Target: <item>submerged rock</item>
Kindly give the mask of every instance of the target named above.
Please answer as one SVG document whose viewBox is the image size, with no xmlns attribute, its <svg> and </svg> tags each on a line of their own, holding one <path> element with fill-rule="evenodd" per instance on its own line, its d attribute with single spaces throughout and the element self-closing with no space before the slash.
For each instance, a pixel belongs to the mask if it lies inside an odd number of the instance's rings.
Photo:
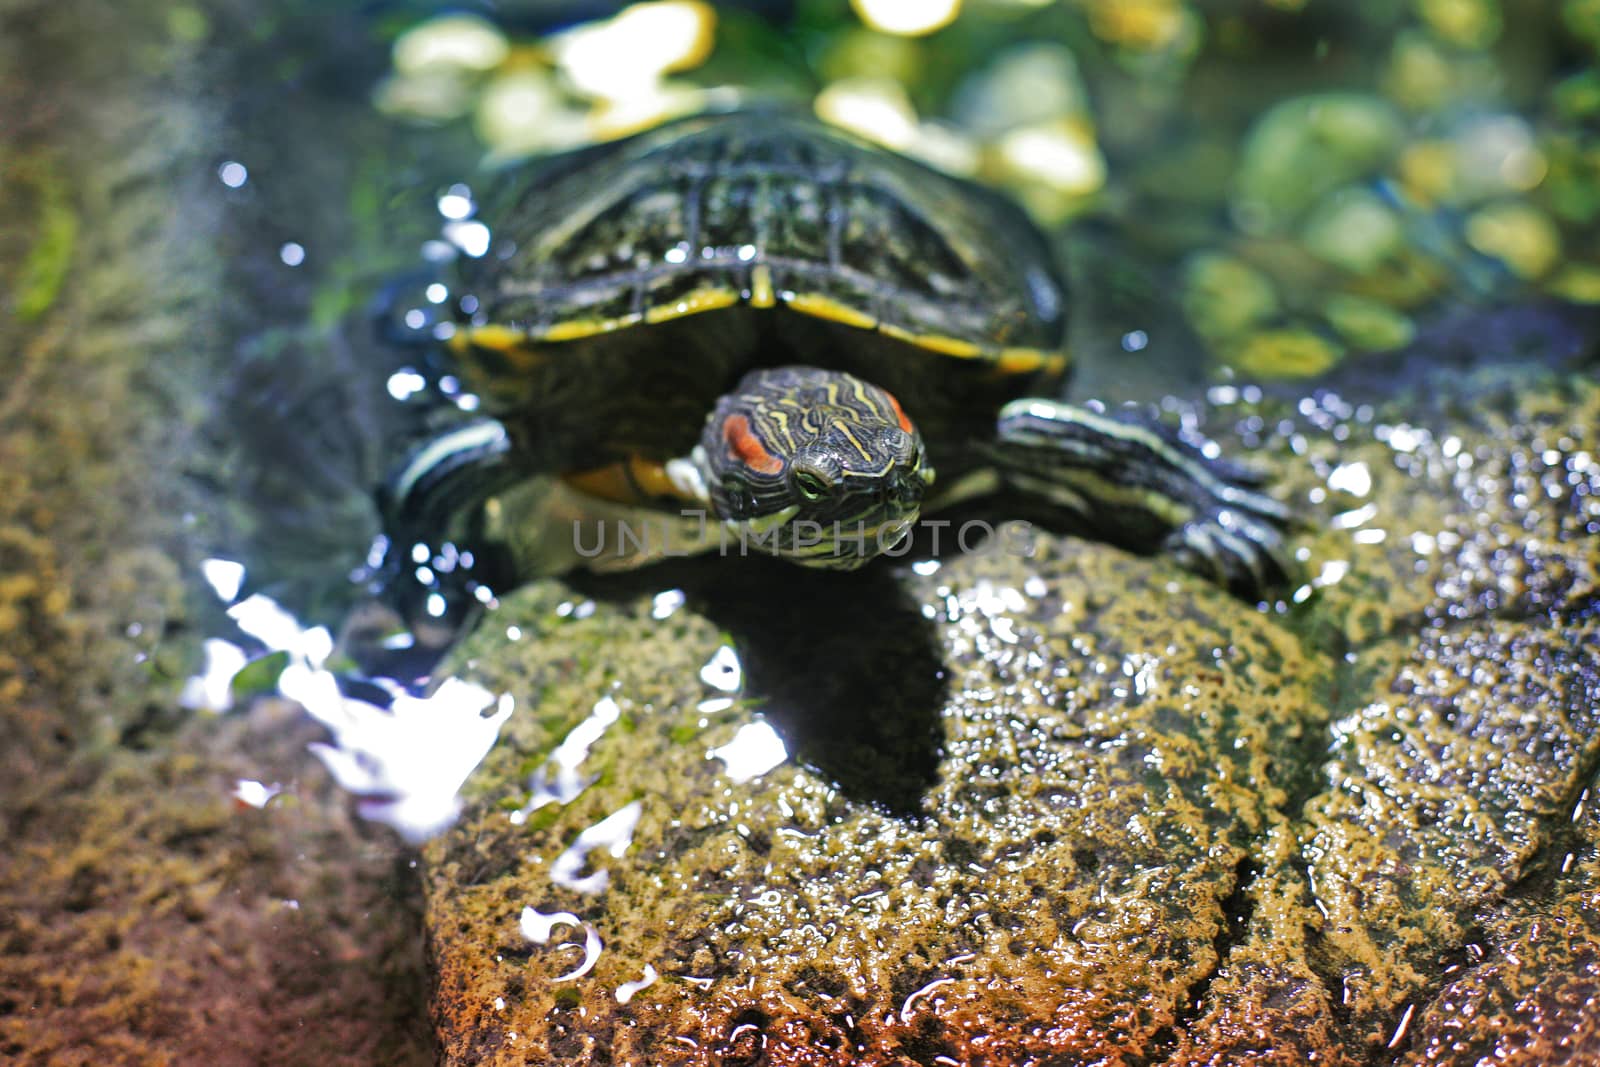
<svg viewBox="0 0 1600 1067">
<path fill-rule="evenodd" d="M 1573 808 L 1597 771 L 1600 387 L 1585 378 L 1511 383 L 1465 374 L 1366 402 L 1325 392 L 1294 402 L 1217 393 L 1212 428 L 1230 449 L 1251 448 L 1304 515 L 1303 585 L 1270 611 L 1238 603 L 1162 562 L 1038 530 L 1033 558 L 984 551 L 831 579 L 749 561 L 708 560 L 605 584 L 544 581 L 510 596 L 458 653 L 455 671 L 519 701 L 503 742 L 470 787 L 467 818 L 424 852 L 440 1043 L 447 1063 L 1257 1063 L 1472 1062 L 1489 1050 L 1530 1065 L 1593 1035 L 1595 817 Z"/>
</svg>

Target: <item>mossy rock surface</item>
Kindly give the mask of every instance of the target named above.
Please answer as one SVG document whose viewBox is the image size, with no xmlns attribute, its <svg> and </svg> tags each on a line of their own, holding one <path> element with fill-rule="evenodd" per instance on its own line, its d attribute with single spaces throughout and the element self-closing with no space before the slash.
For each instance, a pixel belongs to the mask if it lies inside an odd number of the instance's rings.
<svg viewBox="0 0 1600 1067">
<path fill-rule="evenodd" d="M 0 0 L 0 408 L 0 1063 L 22 1067 L 100 1064 L 420 1064 L 430 1059 L 412 856 L 384 830 L 362 822 L 304 748 L 324 733 L 281 699 L 226 719 L 181 708 L 178 695 L 219 612 L 198 580 L 198 564 L 218 534 L 219 497 L 220 449 L 203 429 L 229 376 L 250 293 L 232 243 L 277 255 L 215 175 L 219 159 L 246 140 L 227 112 L 252 92 L 281 104 L 293 94 L 214 42 L 245 40 L 262 15 L 255 7 L 216 3 L 206 13 L 151 2 L 106 6 Z M 321 101 L 315 112 L 326 125 L 274 121 L 300 154 L 345 159 L 351 113 Z M 246 782 L 278 791 L 261 811 L 235 798 Z M 195 40 L 193 19 L 211 19 L 216 39 Z"/>
<path fill-rule="evenodd" d="M 1035 557 L 951 553 L 931 575 L 901 566 L 825 582 L 731 559 L 602 587 L 546 581 L 510 596 L 460 652 L 455 670 L 520 701 L 503 742 L 474 781 L 467 817 L 424 852 L 437 1022 L 447 1063 L 1469 1063 L 1491 1053 L 1522 1064 L 1559 1062 L 1560 1050 L 1595 1042 L 1594 806 L 1580 804 L 1600 762 L 1599 713 L 1600 386 L 1530 373 L 1508 383 L 1489 373 L 1440 377 L 1399 396 L 1243 403 L 1212 412 L 1212 430 L 1272 472 L 1309 520 L 1299 602 L 1265 611 L 1242 604 L 1156 560 L 1041 532 Z M 577 773 L 595 780 L 574 799 L 513 819 L 538 768 L 602 700 L 614 702 Z M 755 780 L 735 781 L 719 750 L 757 722 L 773 725 L 790 758 Z M 586 922 L 603 945 L 590 972 L 562 980 L 584 957 L 578 926 L 557 927 L 550 945 L 530 943 L 517 924 L 525 906 Z M 639 821 L 625 852 L 565 853 L 584 830 L 635 804 Z M 729 703 L 700 673 L 730 638 L 745 667 L 740 700 Z M 677 582 L 689 600 L 662 621 L 655 596 Z M 618 1003 L 649 966 L 658 980 Z"/>
</svg>

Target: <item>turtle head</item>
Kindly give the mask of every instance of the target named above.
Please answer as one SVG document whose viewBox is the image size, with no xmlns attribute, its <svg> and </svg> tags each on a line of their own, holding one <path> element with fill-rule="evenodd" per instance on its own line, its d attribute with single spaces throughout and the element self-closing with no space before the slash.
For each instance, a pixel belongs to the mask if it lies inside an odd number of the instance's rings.
<svg viewBox="0 0 1600 1067">
<path fill-rule="evenodd" d="M 903 541 L 916 521 L 925 489 L 934 480 L 920 435 L 891 394 L 850 374 L 807 367 L 781 367 L 750 372 L 734 391 L 720 398 L 706 425 L 695 455 L 715 515 L 750 548 L 770 552 L 809 566 L 851 570 Z"/>
</svg>

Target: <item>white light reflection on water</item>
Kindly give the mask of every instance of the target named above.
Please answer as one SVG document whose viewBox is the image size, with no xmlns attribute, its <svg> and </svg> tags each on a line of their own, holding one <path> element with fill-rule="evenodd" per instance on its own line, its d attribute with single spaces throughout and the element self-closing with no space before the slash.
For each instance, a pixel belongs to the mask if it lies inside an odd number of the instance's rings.
<svg viewBox="0 0 1600 1067">
<path fill-rule="evenodd" d="M 269 785 L 253 779 L 238 779 L 232 795 L 238 802 L 257 809 L 264 808 L 271 800 L 282 792 L 283 786 L 275 782 Z"/>
<path fill-rule="evenodd" d="M 343 788 L 362 798 L 358 806 L 363 817 L 388 824 L 411 843 L 419 843 L 449 827 L 459 812 L 458 789 L 491 749 L 515 705 L 509 693 L 496 698 L 490 691 L 456 678 L 447 679 L 430 697 L 414 697 L 399 691 L 388 709 L 342 695 L 332 674 L 296 661 L 284 670 L 278 683 L 283 696 L 298 702 L 333 734 L 334 745 L 315 743 L 309 746 Z M 482 713 L 494 705 L 493 715 Z"/>
<path fill-rule="evenodd" d="M 684 605 L 686 597 L 683 591 L 678 589 L 671 589 L 658 594 L 652 600 L 651 618 L 659 621 L 668 618 Z"/>
<path fill-rule="evenodd" d="M 532 776 L 529 783 L 530 797 L 525 806 L 509 814 L 513 825 L 521 825 L 532 812 L 550 803 L 568 804 L 595 781 L 595 776 L 581 776 L 579 770 L 591 747 L 620 716 L 620 709 L 613 697 L 605 696 L 596 702 L 590 715 L 571 731 Z"/>
<path fill-rule="evenodd" d="M 1315 589 L 1325 588 L 1340 583 L 1350 573 L 1350 563 L 1345 560 L 1327 560 L 1310 583 L 1303 585 L 1296 590 L 1292 598 L 1295 603 L 1302 603 L 1311 597 Z"/>
<path fill-rule="evenodd" d="M 232 603 L 239 594 L 246 572 L 242 563 L 221 558 L 209 558 L 202 561 L 200 567 L 202 576 L 223 603 Z"/>
<path fill-rule="evenodd" d="M 584 875 L 580 874 L 591 852 L 604 848 L 614 858 L 621 858 L 629 846 L 642 812 L 642 802 L 633 801 L 580 833 L 570 846 L 561 853 L 551 865 L 549 878 L 558 885 L 585 894 L 598 894 L 609 885 L 609 872 L 603 869 Z"/>
<path fill-rule="evenodd" d="M 1331 472 L 1327 480 L 1328 487 L 1358 497 L 1366 497 L 1373 487 L 1370 472 L 1365 463 L 1358 461 L 1339 465 Z"/>
<path fill-rule="evenodd" d="M 479 258 L 487 253 L 491 242 L 491 232 L 487 226 L 475 220 L 448 221 L 443 228 L 444 238 L 471 258 Z"/>
<path fill-rule="evenodd" d="M 736 693 L 742 685 L 742 668 L 736 652 L 732 647 L 724 645 L 719 647 L 712 657 L 701 669 L 700 678 L 709 687 L 727 693 Z"/>
<path fill-rule="evenodd" d="M 247 654 L 235 644 L 219 638 L 208 638 L 203 643 L 203 664 L 199 673 L 187 679 L 179 698 L 180 705 L 191 710 L 203 710 L 220 713 L 230 710 L 232 705 L 231 684 L 234 677 L 248 662 Z"/>
<path fill-rule="evenodd" d="M 917 1004 L 923 1000 L 931 998 L 934 992 L 941 987 L 955 983 L 956 978 L 944 977 L 930 982 L 910 994 L 903 1003 L 899 1012 L 901 1023 L 910 1023 Z"/>
<path fill-rule="evenodd" d="M 451 186 L 447 192 L 439 197 L 437 203 L 437 210 L 444 219 L 457 221 L 470 218 L 476 209 L 470 187 L 464 184 L 458 183 Z"/>
<path fill-rule="evenodd" d="M 291 613 L 263 594 L 255 594 L 229 608 L 227 613 L 243 631 L 260 641 L 271 651 L 282 651 L 303 659 L 313 666 L 320 666 L 333 652 L 333 638 L 327 628 L 319 626 L 304 630 Z"/>
<path fill-rule="evenodd" d="M 774 728 L 766 722 L 753 722 L 742 725 L 729 743 L 711 751 L 710 755 L 726 763 L 726 774 L 735 784 L 742 784 L 765 774 L 783 763 L 788 757 L 786 746 Z"/>
<path fill-rule="evenodd" d="M 1378 513 L 1378 509 L 1375 503 L 1369 503 L 1359 508 L 1334 515 L 1330 524 L 1336 529 L 1357 529 L 1376 518 Z"/>
<path fill-rule="evenodd" d="M 551 980 L 557 982 L 575 980 L 590 971 L 597 961 L 602 948 L 602 943 L 597 932 L 593 926 L 580 920 L 570 912 L 543 913 L 530 906 L 525 906 L 521 914 L 519 925 L 522 933 L 531 942 L 542 945 L 549 944 L 554 929 L 558 926 L 569 926 L 583 931 L 585 936 L 583 961 L 574 969 Z"/>
<path fill-rule="evenodd" d="M 634 981 L 624 982 L 616 989 L 615 994 L 618 1004 L 627 1005 L 635 995 L 655 983 L 658 978 L 658 974 L 654 967 L 647 963 L 644 967 L 642 979 Z"/>
</svg>

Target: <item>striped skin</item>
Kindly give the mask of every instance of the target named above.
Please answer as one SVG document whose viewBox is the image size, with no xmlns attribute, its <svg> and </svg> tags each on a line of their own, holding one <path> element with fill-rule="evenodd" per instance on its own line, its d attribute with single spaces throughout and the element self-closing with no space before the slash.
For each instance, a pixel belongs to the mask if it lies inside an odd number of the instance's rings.
<svg viewBox="0 0 1600 1067">
<path fill-rule="evenodd" d="M 495 420 L 480 419 L 423 442 L 398 465 L 380 490 L 378 501 L 391 540 L 404 531 L 437 538 L 450 536 L 453 525 L 470 515 L 485 500 L 527 477 L 516 461 L 505 428 Z"/>
<path fill-rule="evenodd" d="M 770 552 L 808 566 L 852 570 L 901 542 L 917 519 L 924 493 L 935 477 L 918 432 L 893 395 L 852 375 L 810 367 L 783 367 L 753 371 L 716 404 L 692 456 L 715 512 L 729 531 Z"/>
<path fill-rule="evenodd" d="M 376 496 L 388 544 L 378 576 L 385 594 L 412 624 L 425 626 L 443 617 L 457 619 L 470 608 L 471 585 L 481 578 L 496 580 L 515 566 L 505 562 L 503 546 L 486 541 L 481 534 L 485 503 L 528 479 L 529 473 L 513 448 L 503 425 L 492 419 L 478 419 L 422 442 L 397 465 Z M 448 582 L 439 581 L 430 565 L 448 548 L 454 572 Z M 426 609 L 431 600 L 438 606 Z"/>
<path fill-rule="evenodd" d="M 1286 507 L 1245 483 L 1248 476 L 1231 464 L 1210 459 L 1160 425 L 1129 418 L 1120 418 L 1049 400 L 1024 398 L 1002 408 L 990 454 L 1004 477 L 1018 489 L 1061 506 L 1106 539 L 1145 551 L 1163 551 L 1187 568 L 1251 597 L 1283 584 L 1289 569 L 1280 530 L 1290 521 Z"/>
</svg>

